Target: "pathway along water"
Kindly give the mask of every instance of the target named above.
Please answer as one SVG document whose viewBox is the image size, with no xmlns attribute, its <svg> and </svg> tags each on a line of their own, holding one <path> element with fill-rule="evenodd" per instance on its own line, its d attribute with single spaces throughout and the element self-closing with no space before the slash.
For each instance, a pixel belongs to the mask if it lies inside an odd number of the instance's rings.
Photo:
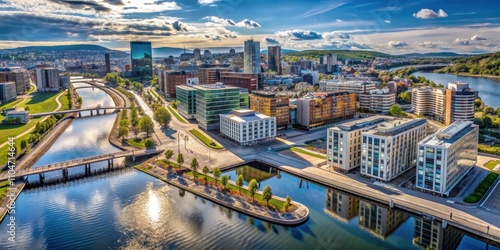
<svg viewBox="0 0 500 250">
<path fill-rule="evenodd" d="M 299 227 L 285 227 L 275 225 L 237 213 L 178 189 L 139 171 L 130 169 L 59 185 L 33 189 L 24 191 L 17 200 L 16 211 L 16 243 L 7 241 L 7 220 L 0 225 L 0 248 L 27 249 L 97 249 L 110 248 L 139 249 L 143 248 L 176 249 L 386 249 L 419 249 L 413 242 L 416 220 L 401 212 L 396 212 L 320 186 L 303 181 L 293 176 L 263 167 L 259 169 L 246 167 L 229 172 L 234 181 L 236 173 L 244 174 L 246 179 L 256 178 L 261 181 L 260 190 L 266 185 L 271 185 L 274 194 L 282 197 L 288 195 L 310 208 L 310 219 Z M 110 128 L 114 117 L 110 115 L 75 120 L 73 124 L 45 156 L 57 161 L 64 160 L 74 153 L 91 155 L 116 150 L 107 143 L 107 136 L 99 136 L 101 132 L 110 133 L 105 128 Z M 485 249 L 485 243 L 464 236 L 457 249 Z M 450 232 L 441 230 L 441 225 L 435 225 L 438 237 L 442 239 L 441 244 L 451 244 Z M 86 137 L 99 139 L 97 143 L 93 143 Z M 427 227 L 428 223 L 423 221 L 422 227 Z M 451 236 L 461 237 L 453 232 Z"/>
<path fill-rule="evenodd" d="M 411 74 L 417 76 L 422 76 L 429 80 L 433 81 L 437 84 L 442 84 L 446 87 L 449 82 L 455 82 L 459 81 L 469 83 L 469 86 L 475 90 L 477 90 L 479 96 L 486 105 L 491 106 L 495 108 L 500 106 L 500 79 L 496 78 L 473 77 L 465 76 L 461 76 L 450 74 L 442 74 L 430 72 L 423 72 L 419 71 Z"/>
</svg>

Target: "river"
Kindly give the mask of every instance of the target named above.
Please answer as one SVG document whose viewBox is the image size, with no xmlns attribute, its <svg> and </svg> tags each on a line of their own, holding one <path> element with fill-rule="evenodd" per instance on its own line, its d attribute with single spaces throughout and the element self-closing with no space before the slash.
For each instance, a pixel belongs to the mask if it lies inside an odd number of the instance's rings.
<svg viewBox="0 0 500 250">
<path fill-rule="evenodd" d="M 442 84 L 446 87 L 449 82 L 455 82 L 459 81 L 469 83 L 469 86 L 475 90 L 477 90 L 479 96 L 486 105 L 491 106 L 495 108 L 500 106 L 500 79 L 494 78 L 475 77 L 452 75 L 454 74 L 442 74 L 430 72 L 424 72 L 421 71 L 411 74 L 417 76 L 422 76 L 429 80 L 433 81 L 437 84 Z"/>
<path fill-rule="evenodd" d="M 230 210 L 180 190 L 134 169 L 128 169 L 57 185 L 27 190 L 20 195 L 16 203 L 16 243 L 8 242 L 6 233 L 8 219 L 0 225 L 0 249 L 198 249 L 421 249 L 413 243 L 416 226 L 422 220 L 402 212 L 389 209 L 346 194 L 311 183 L 303 182 L 298 178 L 265 166 L 255 168 L 247 166 L 227 172 L 234 181 L 237 173 L 244 174 L 246 181 L 255 178 L 259 180 L 262 188 L 270 184 L 275 195 L 284 196 L 288 195 L 310 208 L 310 218 L 305 224 L 294 227 L 286 227 L 270 224 Z M 77 119 L 40 160 L 36 165 L 67 160 L 73 157 L 90 156 L 118 150 L 107 142 L 107 135 L 116 115 Z M 441 230 L 437 233 L 439 240 L 435 244 L 442 244 L 460 249 L 485 249 L 485 243 L 460 234 L 452 229 Z M 86 103 L 99 103 L 106 100 L 93 99 L 100 90 L 80 89 L 79 93 Z"/>
</svg>

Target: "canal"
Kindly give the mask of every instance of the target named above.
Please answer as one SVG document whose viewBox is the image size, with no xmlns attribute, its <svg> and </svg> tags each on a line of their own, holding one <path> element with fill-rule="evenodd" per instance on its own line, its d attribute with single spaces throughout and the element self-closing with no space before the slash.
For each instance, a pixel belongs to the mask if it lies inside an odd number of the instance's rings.
<svg viewBox="0 0 500 250">
<path fill-rule="evenodd" d="M 496 78 L 473 77 L 465 76 L 461 76 L 450 74 L 442 74 L 430 72 L 425 72 L 419 71 L 411 74 L 417 76 L 422 76 L 429 80 L 433 81 L 437 84 L 442 84 L 446 87 L 449 82 L 455 82 L 459 81 L 468 83 L 471 88 L 478 91 L 478 95 L 486 105 L 491 106 L 495 108 L 500 106 L 500 79 Z"/>
<path fill-rule="evenodd" d="M 254 178 L 260 181 L 260 190 L 266 185 L 270 185 L 275 195 L 283 196 L 290 195 L 292 199 L 306 205 L 310 210 L 310 218 L 305 224 L 295 227 L 286 227 L 275 225 L 237 213 L 178 189 L 132 168 L 57 185 L 25 190 L 16 201 L 16 242 L 7 241 L 7 219 L 0 226 L 0 249 L 216 249 L 423 249 L 414 240 L 422 245 L 439 249 L 486 249 L 486 244 L 451 229 L 442 229 L 441 225 L 421 218 L 415 218 L 403 212 L 389 209 L 348 194 L 303 181 L 296 177 L 265 166 L 254 165 L 231 170 L 226 173 L 234 180 L 237 174 L 242 174 L 247 182 Z M 89 156 L 118 151 L 106 139 L 116 115 L 106 115 L 75 120 L 67 130 L 36 165 L 68 160 L 74 157 Z M 84 105 L 104 103 L 98 89 L 82 89 L 77 91 L 84 100 Z"/>
</svg>

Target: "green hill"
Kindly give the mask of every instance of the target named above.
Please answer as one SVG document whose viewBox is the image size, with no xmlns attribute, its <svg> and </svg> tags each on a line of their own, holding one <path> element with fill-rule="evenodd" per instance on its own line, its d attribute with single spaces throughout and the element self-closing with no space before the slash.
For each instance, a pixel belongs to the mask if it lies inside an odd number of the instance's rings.
<svg viewBox="0 0 500 250">
<path fill-rule="evenodd" d="M 364 51 L 342 50 L 304 50 L 306 51 L 292 52 L 287 54 L 283 56 L 283 60 L 291 62 L 296 62 L 301 58 L 305 58 L 309 60 L 315 60 L 322 56 L 330 54 L 337 55 L 337 60 L 344 60 L 348 58 L 358 60 L 372 60 L 378 57 L 393 58 L 397 56 L 395 56 L 375 51 Z"/>
<path fill-rule="evenodd" d="M 459 59 L 453 62 L 454 64 L 453 66 L 449 66 L 435 71 L 435 72 L 440 73 L 464 74 L 479 75 L 500 76 L 500 51 L 492 54 L 486 54 L 470 57 Z"/>
<path fill-rule="evenodd" d="M 81 44 L 77 44 L 79 45 L 65 45 L 45 46 L 35 46 L 19 47 L 12 50 L 28 50 L 47 51 L 66 51 L 83 50 L 104 51 L 111 51 L 111 50 L 105 47 L 97 45 Z"/>
</svg>

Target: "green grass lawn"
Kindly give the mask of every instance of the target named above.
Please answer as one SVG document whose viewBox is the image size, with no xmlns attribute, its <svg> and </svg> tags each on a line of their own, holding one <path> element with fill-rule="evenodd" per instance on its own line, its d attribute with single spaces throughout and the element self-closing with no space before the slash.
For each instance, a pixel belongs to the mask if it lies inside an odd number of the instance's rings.
<svg viewBox="0 0 500 250">
<path fill-rule="evenodd" d="M 308 151 L 306 151 L 300 148 L 294 147 L 293 147 L 289 149 L 293 152 L 305 154 L 310 156 L 315 157 L 317 158 L 326 160 L 326 156 L 325 156 L 318 154 L 313 153 Z"/>
<path fill-rule="evenodd" d="M 213 142 L 202 133 L 199 131 L 195 129 L 188 131 L 191 133 L 196 137 L 201 140 L 204 144 L 211 148 L 216 149 L 223 149 L 224 147 L 215 142 Z"/>
<path fill-rule="evenodd" d="M 2 203 L 3 199 L 6 195 L 7 193 L 7 189 L 10 185 L 10 181 L 9 180 L 5 180 L 7 181 L 0 182 L 0 206 Z"/>
<path fill-rule="evenodd" d="M 59 97 L 59 100 L 62 106 L 61 106 L 60 110 L 63 111 L 61 110 L 66 110 L 70 109 L 70 104 L 71 102 L 69 97 L 65 94 L 64 94 Z"/>
<path fill-rule="evenodd" d="M 161 100 L 163 100 L 163 98 L 161 98 L 157 92 L 153 89 L 150 90 L 150 91 L 154 97 L 159 98 Z"/>
<path fill-rule="evenodd" d="M 500 160 L 491 160 L 485 164 L 483 165 L 486 167 L 491 170 L 493 170 L 499 163 L 500 165 Z"/>
<path fill-rule="evenodd" d="M 25 100 L 26 99 L 18 99 L 8 102 L 0 104 L 0 110 L 5 108 L 6 109 L 11 108 L 17 105 Z"/>
<path fill-rule="evenodd" d="M 185 124 L 189 123 L 182 117 L 170 106 L 168 106 L 168 109 L 174 116 L 177 120 L 183 123 L 187 123 Z"/>
<path fill-rule="evenodd" d="M 45 93 L 41 93 L 37 94 L 27 102 L 25 106 L 29 106 L 29 114 L 48 112 L 54 111 L 58 106 L 57 102 L 55 100 L 57 96 L 57 95 L 62 92 L 49 92 Z M 63 106 L 62 108 L 68 108 Z M 24 105 L 23 107 L 20 108 L 24 108 Z"/>
<path fill-rule="evenodd" d="M 126 140 L 128 144 L 129 144 L 138 148 L 144 149 L 145 148 L 146 148 L 145 144 L 145 140 L 140 138 L 131 138 Z"/>
<path fill-rule="evenodd" d="M 272 198 L 273 199 L 269 200 L 269 205 L 273 206 L 280 211 L 282 211 L 284 203 L 284 201 L 279 200 Z M 228 183 L 225 188 L 231 191 L 239 192 L 239 187 Z M 250 193 L 247 189 L 241 188 L 241 192 L 244 196 L 251 197 Z M 263 201 L 265 202 L 266 201 L 262 199 L 262 195 L 258 194 L 254 194 L 254 199 L 261 202 Z M 196 172 L 196 177 L 203 178 L 206 176 L 202 173 Z M 213 178 L 208 176 L 207 179 L 210 182 L 216 180 Z M 193 172 L 189 172 L 185 174 L 188 176 L 193 176 Z M 220 180 L 219 178 L 218 184 L 220 184 Z"/>
</svg>

